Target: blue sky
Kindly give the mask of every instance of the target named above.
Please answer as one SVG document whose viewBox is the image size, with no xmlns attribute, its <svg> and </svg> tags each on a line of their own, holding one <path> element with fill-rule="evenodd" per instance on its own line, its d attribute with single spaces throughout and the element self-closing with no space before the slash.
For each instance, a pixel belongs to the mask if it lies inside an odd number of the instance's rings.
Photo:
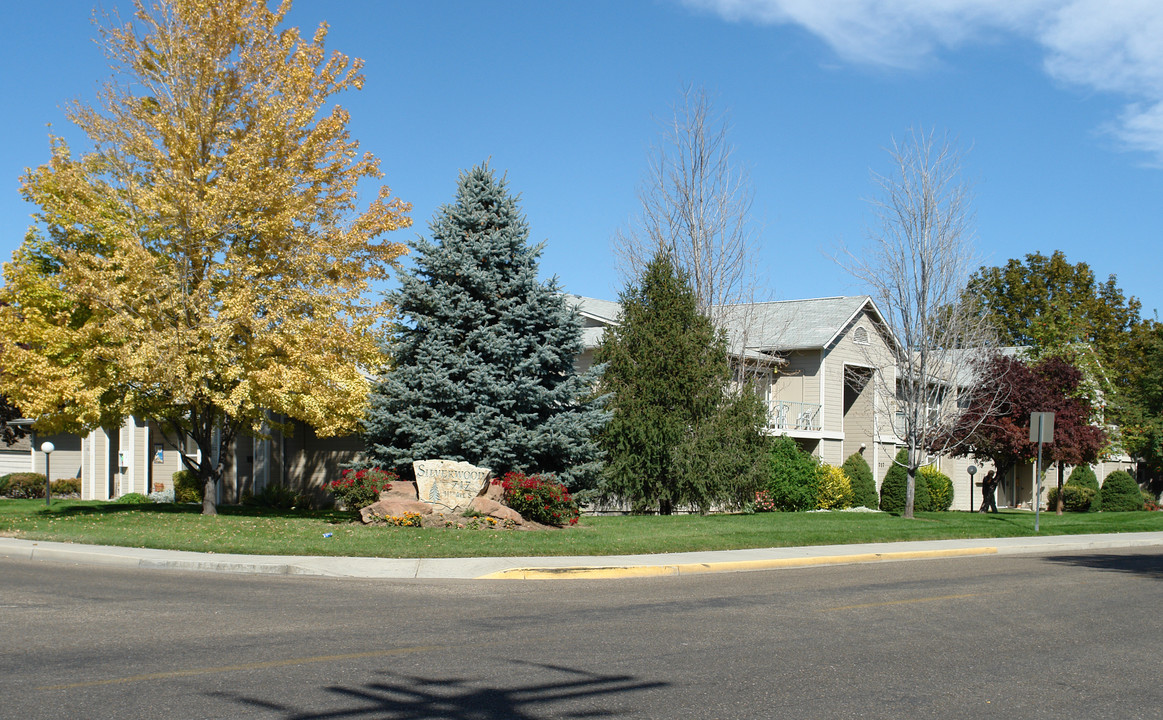
<svg viewBox="0 0 1163 720">
<path fill-rule="evenodd" d="M 436 208 L 452 199 L 458 171 L 488 159 L 520 195 L 535 241 L 546 242 L 541 268 L 571 292 L 614 300 L 621 285 L 609 239 L 634 216 L 649 149 L 684 84 L 704 85 L 731 119 L 737 160 L 748 168 L 754 186 L 761 268 L 770 297 L 786 299 L 865 292 L 828 258 L 840 243 L 859 248 L 872 222 L 870 172 L 891 170 L 885 147 L 917 126 L 952 135 L 966 152 L 965 175 L 974 187 L 978 251 L 986 265 L 1061 248 L 1072 262 L 1087 261 L 1101 279 L 1114 272 L 1123 291 L 1142 299 L 1145 316 L 1163 308 L 1160 245 L 1163 235 L 1163 4 L 1152 0 L 901 0 L 639 0 L 463 2 L 441 1 L 297 0 L 290 21 L 306 31 L 325 19 L 330 25 L 329 47 L 366 60 L 366 88 L 340 98 L 352 115 L 352 135 L 379 158 L 393 193 L 413 204 L 414 228 L 396 233 L 398 241 L 425 232 Z M 109 71 L 93 39 L 92 0 L 42 0 L 0 3 L 2 89 L 7 108 L 0 123 L 0 257 L 9 258 L 30 223 L 31 208 L 18 198 L 19 176 L 48 159 L 48 129 L 79 141 L 60 109 L 71 97 L 92 100 Z M 126 0 L 104 0 L 104 7 L 127 10 Z"/>
</svg>

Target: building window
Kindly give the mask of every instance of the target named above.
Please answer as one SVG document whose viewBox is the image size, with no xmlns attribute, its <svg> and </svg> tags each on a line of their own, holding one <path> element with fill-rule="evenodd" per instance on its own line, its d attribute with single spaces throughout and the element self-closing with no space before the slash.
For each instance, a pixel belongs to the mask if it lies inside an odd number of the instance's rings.
<svg viewBox="0 0 1163 720">
<path fill-rule="evenodd" d="M 869 345 L 868 333 L 865 327 L 857 327 L 853 332 L 853 341 L 858 344 Z"/>
</svg>

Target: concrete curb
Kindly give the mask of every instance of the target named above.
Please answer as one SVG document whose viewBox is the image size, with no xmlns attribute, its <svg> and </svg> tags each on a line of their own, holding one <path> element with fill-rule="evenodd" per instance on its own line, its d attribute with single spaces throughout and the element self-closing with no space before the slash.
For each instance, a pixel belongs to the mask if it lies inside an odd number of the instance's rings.
<svg viewBox="0 0 1163 720">
<path fill-rule="evenodd" d="M 819 566 L 1030 553 L 1039 553 L 1163 546 L 1163 532 L 925 541 L 852 545 L 812 546 L 599 557 L 388 558 L 313 556 L 272 556 L 238 555 L 90 545 L 0 537 L 0 558 L 157 570 L 378 579 L 545 580 L 642 578 L 814 567 Z"/>
</svg>

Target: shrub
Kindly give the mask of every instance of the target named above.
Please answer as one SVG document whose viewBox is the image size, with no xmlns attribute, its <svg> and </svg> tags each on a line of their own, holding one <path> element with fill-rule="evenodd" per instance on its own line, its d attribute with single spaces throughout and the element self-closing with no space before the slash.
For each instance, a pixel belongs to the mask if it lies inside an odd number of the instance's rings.
<svg viewBox="0 0 1163 720">
<path fill-rule="evenodd" d="M 357 469 L 345 469 L 342 473 L 341 478 L 325 484 L 324 489 L 331 493 L 340 504 L 348 511 L 357 511 L 378 501 L 381 492 L 390 489 L 392 482 L 399 479 L 394 472 L 377 468 Z"/>
<path fill-rule="evenodd" d="M 265 507 L 285 510 L 308 505 L 303 496 L 297 494 L 291 489 L 275 484 L 268 484 L 256 495 L 249 493 L 244 493 L 241 500 L 243 505 L 258 507 Z M 375 499 L 379 499 L 377 494 Z"/>
<path fill-rule="evenodd" d="M 908 460 L 908 449 L 902 448 L 897 454 L 892 466 L 886 474 L 881 490 L 880 510 L 887 512 L 903 512 L 906 506 L 908 473 L 905 465 Z M 920 512 L 932 510 L 932 503 L 925 475 L 919 471 L 915 477 L 914 496 L 914 512 Z"/>
<path fill-rule="evenodd" d="M 875 481 L 871 468 L 860 453 L 853 453 L 845 461 L 842 467 L 843 471 L 848 478 L 852 489 L 853 495 L 852 505 L 856 507 L 866 507 L 872 509 L 878 509 L 878 499 Z"/>
<path fill-rule="evenodd" d="M 45 476 L 40 473 L 12 473 L 6 477 L 8 481 L 6 495 L 11 498 L 41 499 L 45 497 Z"/>
<path fill-rule="evenodd" d="M 81 482 L 80 478 L 63 478 L 51 482 L 51 490 L 54 495 L 80 495 L 81 491 Z"/>
<path fill-rule="evenodd" d="M 1065 484 L 1080 487 L 1088 487 L 1097 492 L 1099 491 L 1099 484 L 1093 469 L 1085 465 L 1074 468 L 1068 478 Z"/>
<path fill-rule="evenodd" d="M 1086 512 L 1091 510 L 1091 505 L 1096 502 L 1097 492 L 1089 487 L 1065 484 L 1062 489 L 1064 509 L 1071 512 Z M 1051 487 L 1048 492 L 1047 503 L 1047 509 L 1056 507 L 1058 499 L 1058 487 Z"/>
<path fill-rule="evenodd" d="M 1110 473 L 1103 483 L 1101 488 L 1102 506 L 1102 511 L 1131 511 L 1142 510 L 1144 506 L 1143 496 L 1139 485 L 1131 475 L 1125 471 L 1120 470 Z"/>
<path fill-rule="evenodd" d="M 1144 502 L 1144 509 L 1148 511 L 1157 511 L 1161 509 L 1158 501 L 1154 494 L 1146 490 L 1142 491 Z"/>
<path fill-rule="evenodd" d="M 794 440 L 784 434 L 773 441 L 769 453 L 769 469 L 770 475 L 767 482 L 767 491 L 776 509 L 783 511 L 805 511 L 815 509 L 817 502 L 819 479 L 817 469 L 818 461 L 810 454 L 802 450 Z"/>
<path fill-rule="evenodd" d="M 173 503 L 175 500 L 174 490 L 171 488 L 156 491 L 148 495 L 149 500 L 155 503 Z"/>
<path fill-rule="evenodd" d="M 1093 491 L 1093 497 L 1087 511 L 1097 511 L 1101 509 L 1102 505 L 1102 499 L 1099 484 L 1093 470 L 1088 466 L 1085 465 L 1074 468 L 1066 481 L 1065 485 L 1068 486 L 1088 488 Z M 1069 499 L 1064 497 L 1064 502 Z"/>
<path fill-rule="evenodd" d="M 120 504 L 147 504 L 151 503 L 150 499 L 141 493 L 133 492 L 121 496 L 114 501 Z"/>
<path fill-rule="evenodd" d="M 0 497 L 4 497 L 7 496 L 7 490 L 9 483 L 9 475 L 0 476 Z"/>
<path fill-rule="evenodd" d="M 851 506 L 853 493 L 849 479 L 840 468 L 826 464 L 820 464 L 817 470 L 819 477 L 818 481 L 817 504 L 817 509 L 843 509 Z"/>
<path fill-rule="evenodd" d="M 175 501 L 180 503 L 197 502 L 202 502 L 204 487 L 197 477 L 188 469 L 182 469 L 173 474 L 172 479 Z"/>
<path fill-rule="evenodd" d="M 930 499 L 930 509 L 934 511 L 948 511 L 953 503 L 953 485 L 951 479 L 934 466 L 924 466 L 919 470 L 918 478 L 923 475 Z"/>
<path fill-rule="evenodd" d="M 492 484 L 502 485 L 504 504 L 520 513 L 526 520 L 551 525 L 576 524 L 580 514 L 578 506 L 565 487 L 552 476 L 531 475 L 527 476 L 519 472 L 510 472 L 505 474 L 501 480 L 493 479 Z"/>
</svg>

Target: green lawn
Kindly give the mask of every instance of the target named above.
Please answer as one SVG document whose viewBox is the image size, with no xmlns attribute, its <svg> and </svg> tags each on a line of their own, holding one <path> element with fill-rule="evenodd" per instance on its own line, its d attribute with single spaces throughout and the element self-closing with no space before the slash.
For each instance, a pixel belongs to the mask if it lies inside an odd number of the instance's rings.
<svg viewBox="0 0 1163 720">
<path fill-rule="evenodd" d="M 914 521 L 882 513 L 769 513 L 750 515 L 602 517 L 584 517 L 576 528 L 539 532 L 368 527 L 351 521 L 351 515 L 334 512 L 302 512 L 223 506 L 218 516 L 204 518 L 196 505 L 123 505 L 98 502 L 55 500 L 48 509 L 42 500 L 0 499 L 0 535 L 30 539 L 224 553 L 404 557 L 455 557 L 630 554 L 936 539 L 1034 536 L 1032 512 L 1007 511 L 994 515 L 958 512 L 920 513 Z M 1163 512 L 1041 514 L 1041 535 L 1163 531 Z"/>
</svg>

